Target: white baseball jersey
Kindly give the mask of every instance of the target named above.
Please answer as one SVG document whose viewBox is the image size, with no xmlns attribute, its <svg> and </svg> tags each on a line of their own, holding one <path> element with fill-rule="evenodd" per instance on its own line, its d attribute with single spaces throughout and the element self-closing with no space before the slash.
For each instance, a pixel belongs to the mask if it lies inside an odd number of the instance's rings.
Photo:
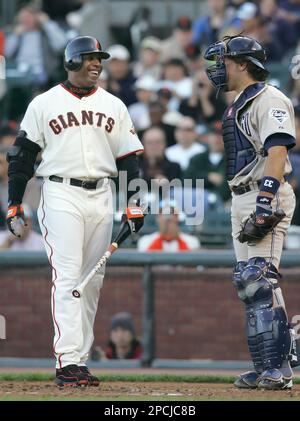
<svg viewBox="0 0 300 421">
<path fill-rule="evenodd" d="M 26 137 L 33 142 L 37 143 L 42 149 L 42 160 L 36 172 L 37 176 L 46 177 L 53 175 L 69 178 L 98 179 L 105 177 L 113 177 L 117 175 L 116 159 L 120 158 L 135 152 L 142 151 L 143 147 L 134 129 L 127 109 L 121 100 L 99 87 L 89 95 L 79 98 L 66 89 L 63 85 L 58 85 L 34 98 L 29 105 L 20 127 L 27 133 Z"/>
</svg>

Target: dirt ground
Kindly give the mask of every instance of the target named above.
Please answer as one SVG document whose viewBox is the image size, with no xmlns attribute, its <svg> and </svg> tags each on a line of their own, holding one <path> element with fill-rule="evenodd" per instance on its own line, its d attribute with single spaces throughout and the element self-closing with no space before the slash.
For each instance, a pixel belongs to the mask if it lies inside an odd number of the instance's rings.
<svg viewBox="0 0 300 421">
<path fill-rule="evenodd" d="M 2 381 L 0 384 L 0 400 L 17 399 L 58 399 L 66 400 L 73 399 L 86 399 L 91 400 L 95 399 L 108 400 L 113 399 L 136 400 L 223 400 L 300 400 L 300 385 L 295 385 L 292 391 L 277 391 L 239 390 L 228 384 L 196 383 L 189 383 L 157 382 L 153 383 L 149 382 L 104 382 L 98 387 L 59 389 L 50 382 L 31 382 L 27 381 L 21 382 Z"/>
</svg>

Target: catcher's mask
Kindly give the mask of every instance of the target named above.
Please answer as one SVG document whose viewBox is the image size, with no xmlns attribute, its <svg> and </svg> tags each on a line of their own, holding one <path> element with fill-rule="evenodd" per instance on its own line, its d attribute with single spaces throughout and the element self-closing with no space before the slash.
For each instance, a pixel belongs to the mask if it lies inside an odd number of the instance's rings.
<svg viewBox="0 0 300 421">
<path fill-rule="evenodd" d="M 209 46 L 205 52 L 204 56 L 207 61 L 215 61 L 215 64 L 208 67 L 206 71 L 208 77 L 212 83 L 218 90 L 222 89 L 226 91 L 228 90 L 228 77 L 225 64 L 225 57 L 233 58 L 242 58 L 253 63 L 256 66 L 264 71 L 268 74 L 267 70 L 263 64 L 266 60 L 266 54 L 265 50 L 259 42 L 252 38 L 238 35 L 239 36 L 226 37 L 222 40 Z"/>
</svg>

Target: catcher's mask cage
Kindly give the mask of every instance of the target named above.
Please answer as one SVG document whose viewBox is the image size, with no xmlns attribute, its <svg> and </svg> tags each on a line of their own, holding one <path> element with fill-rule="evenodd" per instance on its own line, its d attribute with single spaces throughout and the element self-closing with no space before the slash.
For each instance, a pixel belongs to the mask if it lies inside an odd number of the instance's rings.
<svg viewBox="0 0 300 421">
<path fill-rule="evenodd" d="M 96 38 L 88 36 L 81 36 L 75 38 L 68 43 L 65 49 L 64 56 L 64 66 L 66 70 L 73 71 L 79 71 L 82 66 L 83 62 L 83 55 L 91 53 L 97 53 L 100 59 L 108 59 L 110 56 L 110 54 L 102 50 L 101 44 Z"/>
<path fill-rule="evenodd" d="M 266 76 L 268 75 L 268 71 L 263 64 L 266 60 L 266 53 L 261 44 L 254 39 L 249 37 L 237 35 L 238 36 L 224 37 L 223 41 L 216 42 L 208 47 L 204 55 L 205 59 L 209 61 L 215 61 L 215 63 L 207 68 L 206 71 L 208 77 L 212 83 L 218 90 L 222 89 L 226 91 L 228 87 L 228 76 L 226 71 L 225 60 L 226 57 L 234 59 L 235 58 L 242 58 L 253 63 L 256 66 L 263 70 Z"/>
</svg>

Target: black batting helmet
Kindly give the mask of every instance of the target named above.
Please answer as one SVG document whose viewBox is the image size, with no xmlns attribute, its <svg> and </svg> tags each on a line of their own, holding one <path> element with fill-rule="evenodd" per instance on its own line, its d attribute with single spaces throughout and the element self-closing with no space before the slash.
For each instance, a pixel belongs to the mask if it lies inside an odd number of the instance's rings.
<svg viewBox="0 0 300 421">
<path fill-rule="evenodd" d="M 65 49 L 64 56 L 64 66 L 66 70 L 74 71 L 78 71 L 81 67 L 83 62 L 82 54 L 94 53 L 98 53 L 101 59 L 107 59 L 111 56 L 107 52 L 103 51 L 100 42 L 95 38 L 88 36 L 79 36 L 70 41 L 67 45 Z"/>
<path fill-rule="evenodd" d="M 211 45 L 207 49 L 204 56 L 207 60 L 216 62 L 216 64 L 207 68 L 206 72 L 209 78 L 217 88 L 226 88 L 227 82 L 227 77 L 225 64 L 224 60 L 226 57 L 234 59 L 237 58 L 242 58 L 246 61 L 249 61 L 262 70 L 266 77 L 269 72 L 264 66 L 264 62 L 266 61 L 266 53 L 264 48 L 259 42 L 252 38 L 245 36 L 237 35 L 239 36 L 225 37 L 224 40 Z"/>
</svg>

